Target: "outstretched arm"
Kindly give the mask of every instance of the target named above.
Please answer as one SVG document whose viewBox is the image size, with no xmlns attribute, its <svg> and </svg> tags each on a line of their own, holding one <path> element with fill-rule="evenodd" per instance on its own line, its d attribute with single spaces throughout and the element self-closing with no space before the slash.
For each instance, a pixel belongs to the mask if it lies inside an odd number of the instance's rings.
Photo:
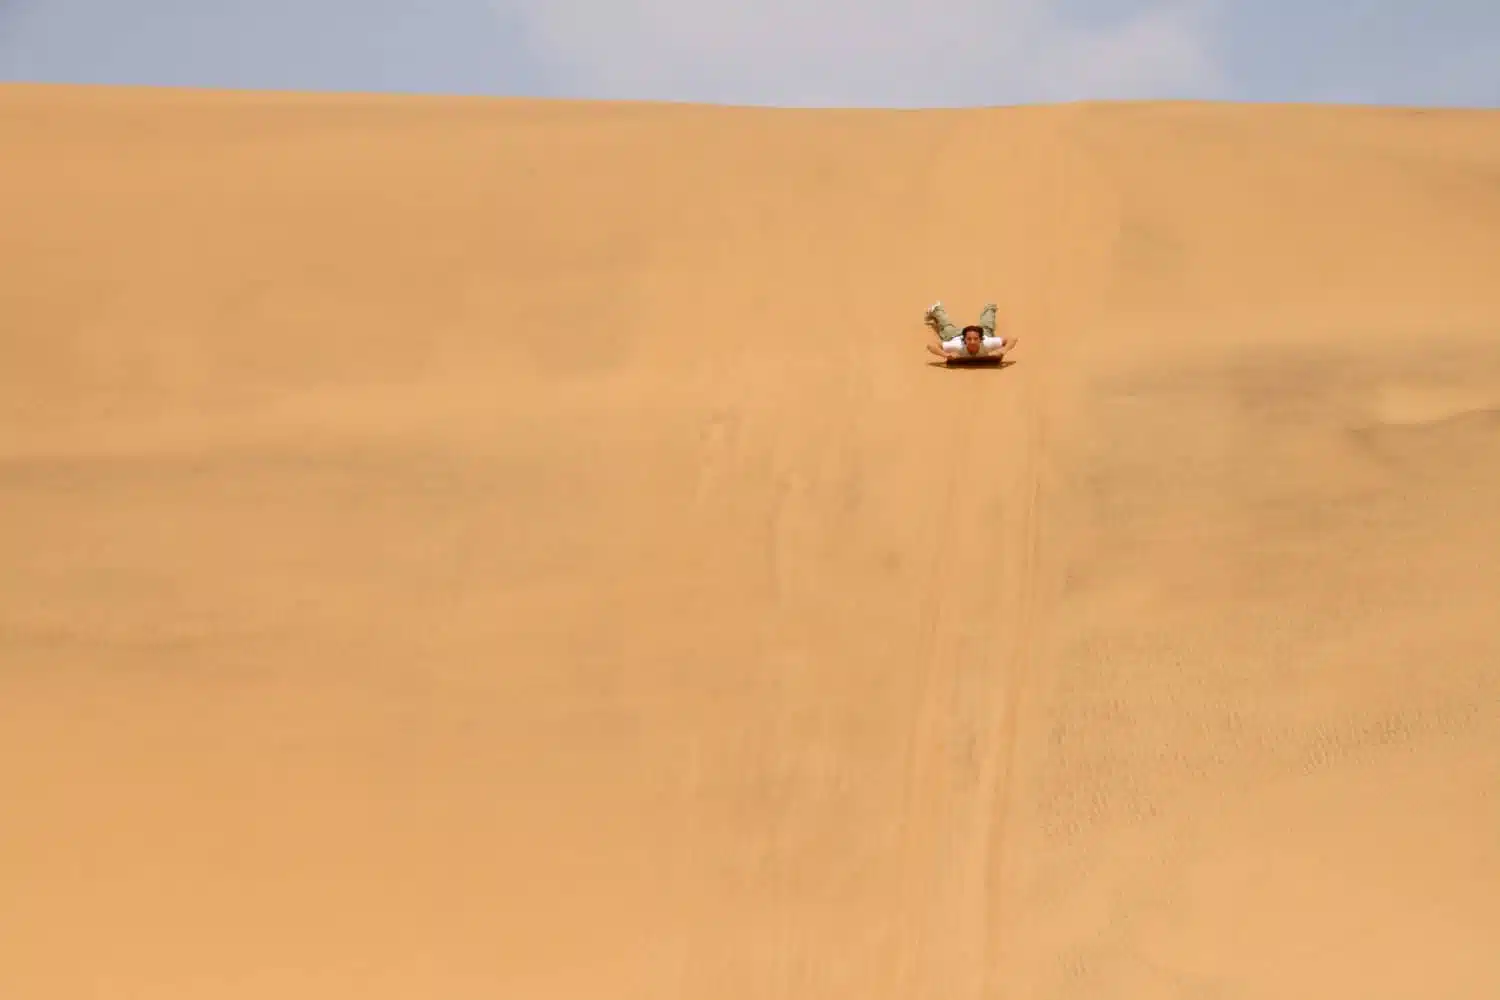
<svg viewBox="0 0 1500 1000">
<path fill-rule="evenodd" d="M 944 342 L 939 332 L 935 329 L 929 328 L 931 336 L 926 345 L 927 351 L 939 357 L 946 359 L 950 357 L 944 348 Z"/>
</svg>

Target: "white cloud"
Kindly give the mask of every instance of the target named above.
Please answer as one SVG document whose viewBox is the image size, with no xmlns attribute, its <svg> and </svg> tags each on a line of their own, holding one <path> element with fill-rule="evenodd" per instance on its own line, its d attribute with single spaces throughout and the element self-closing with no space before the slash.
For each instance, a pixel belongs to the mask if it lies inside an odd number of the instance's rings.
<svg viewBox="0 0 1500 1000">
<path fill-rule="evenodd" d="M 1076 26 L 1057 30 L 1046 63 L 1056 71 L 1045 91 L 1058 95 L 1053 99 L 1157 97 L 1194 97 L 1216 95 L 1221 83 L 1211 52 L 1207 12 L 1201 7 L 1161 5 L 1149 8 L 1113 30 L 1092 31 Z"/>
<path fill-rule="evenodd" d="M 798 106 L 916 106 L 998 104 L 1095 98 L 1212 96 L 1220 86 L 1211 52 L 1210 0 L 1161 0 L 1137 4 L 1135 13 L 1110 23 L 1064 14 L 1055 0 L 492 0 L 497 12 L 524 33 L 532 54 L 554 78 L 553 90 L 572 96 L 700 101 Z"/>
</svg>

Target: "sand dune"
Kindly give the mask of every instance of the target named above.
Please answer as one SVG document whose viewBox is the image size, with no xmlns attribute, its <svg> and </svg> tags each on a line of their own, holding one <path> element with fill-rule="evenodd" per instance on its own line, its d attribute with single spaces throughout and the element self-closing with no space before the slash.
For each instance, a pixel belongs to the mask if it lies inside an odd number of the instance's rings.
<svg viewBox="0 0 1500 1000">
<path fill-rule="evenodd" d="M 1175 104 L 883 113 L 12 87 L 0 89 L 0 902 L 0 996 L 23 998 L 1058 998 L 1493 998 L 1500 989 L 1500 569 L 1500 117 L 1494 113 Z M 921 310 L 937 296 L 962 317 L 993 299 L 1022 344 L 1005 370 L 946 370 L 922 352 Z"/>
</svg>

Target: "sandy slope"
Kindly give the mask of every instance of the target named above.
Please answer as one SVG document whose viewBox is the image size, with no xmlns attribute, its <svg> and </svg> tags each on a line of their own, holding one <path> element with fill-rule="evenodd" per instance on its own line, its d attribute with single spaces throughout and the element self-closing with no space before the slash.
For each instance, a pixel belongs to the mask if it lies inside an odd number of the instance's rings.
<svg viewBox="0 0 1500 1000">
<path fill-rule="evenodd" d="M 1489 998 L 1500 991 L 1500 527 L 1500 118 L 1493 114 L 1188 105 L 883 114 L 7 88 L 0 96 L 0 943 L 0 995 L 22 998 L 1090 998 Z M 945 371 L 921 352 L 920 309 L 938 295 L 965 316 L 993 297 L 1024 344 L 1005 371 Z"/>
</svg>

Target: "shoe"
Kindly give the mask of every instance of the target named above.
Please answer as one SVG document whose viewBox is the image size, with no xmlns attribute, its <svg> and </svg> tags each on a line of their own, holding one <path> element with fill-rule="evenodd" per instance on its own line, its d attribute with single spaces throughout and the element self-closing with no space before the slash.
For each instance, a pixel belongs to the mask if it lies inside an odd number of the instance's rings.
<svg viewBox="0 0 1500 1000">
<path fill-rule="evenodd" d="M 940 300 L 938 300 L 924 312 L 924 318 L 932 318 L 937 311 L 942 308 L 942 304 Z"/>
</svg>

